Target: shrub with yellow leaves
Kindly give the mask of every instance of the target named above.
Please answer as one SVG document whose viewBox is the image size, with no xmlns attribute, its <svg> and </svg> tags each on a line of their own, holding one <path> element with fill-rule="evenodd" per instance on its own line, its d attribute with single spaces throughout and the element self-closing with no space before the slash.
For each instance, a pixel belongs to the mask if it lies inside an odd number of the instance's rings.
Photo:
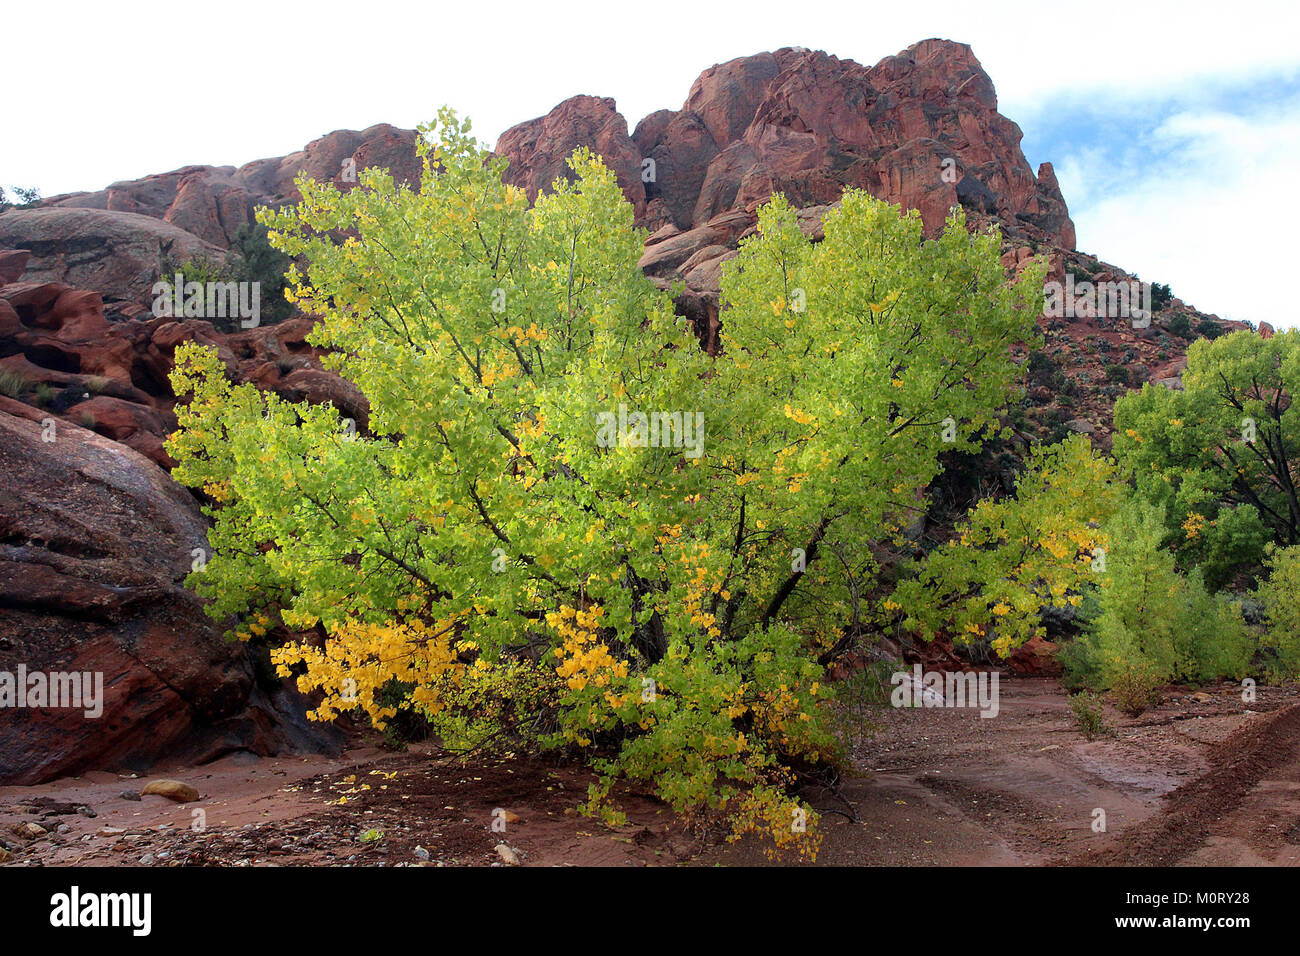
<svg viewBox="0 0 1300 956">
<path fill-rule="evenodd" d="M 1043 634 L 1042 614 L 1045 608 L 1079 607 L 1083 596 L 1101 580 L 1097 569 L 1104 566 L 1109 539 L 1103 525 L 1126 497 L 1127 489 L 1113 462 L 1093 450 L 1086 436 L 1073 436 L 1060 444 L 1034 450 L 1011 498 L 981 501 L 959 527 L 956 539 L 934 550 L 914 567 L 915 576 L 901 582 L 887 606 L 906 609 L 905 624 L 929 640 L 943 630 L 960 642 L 978 641 L 992 634 L 991 646 L 1002 658 L 1033 636 Z"/>
<path fill-rule="evenodd" d="M 548 747 L 583 755 L 600 773 L 590 806 L 607 814 L 618 779 L 648 787 L 686 814 L 724 813 L 745 833 L 761 830 L 779 846 L 815 847 L 815 815 L 804 806 L 806 828 L 789 829 L 801 769 L 838 761 L 838 746 L 828 728 L 826 665 L 861 635 L 870 615 L 864 596 L 878 570 L 871 544 L 906 524 L 948 451 L 976 449 L 1019 377 L 1008 346 L 1034 338 L 1044 266 L 1036 263 L 1008 282 L 995 232 L 971 234 L 957 209 L 940 237 L 925 241 L 920 218 L 852 189 L 824 220 L 824 240 L 812 243 L 781 196 L 759 211 L 758 227 L 723 268 L 722 356 L 707 355 L 639 264 L 645 237 L 613 174 L 588 150 L 575 153 L 567 177 L 535 201 L 502 180 L 504 161 L 471 138 L 468 124 L 445 110 L 420 141 L 423 175 L 418 192 L 371 167 L 350 191 L 300 178 L 300 203 L 257 213 L 276 246 L 296 260 L 289 273 L 294 301 L 320 319 L 307 338 L 369 401 L 368 430 L 348 429 L 332 405 L 296 404 L 228 380 L 217 353 L 189 343 L 177 349 L 178 433 L 168 442 L 178 481 L 210 490 L 212 560 L 189 581 L 234 631 L 276 626 L 313 631 L 325 641 L 279 649 L 276 660 L 324 697 L 316 716 L 330 717 L 351 703 L 382 724 L 404 706 L 423 712 L 451 746 Z M 598 443 L 597 416 L 620 407 L 703 417 L 698 448 Z"/>
</svg>

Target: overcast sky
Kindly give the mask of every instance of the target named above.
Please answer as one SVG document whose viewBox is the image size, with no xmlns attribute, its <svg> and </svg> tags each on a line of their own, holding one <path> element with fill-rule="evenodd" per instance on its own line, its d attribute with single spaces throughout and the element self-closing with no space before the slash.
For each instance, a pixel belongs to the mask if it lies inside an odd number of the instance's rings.
<svg viewBox="0 0 1300 956">
<path fill-rule="evenodd" d="M 492 145 L 503 130 L 581 92 L 614 97 L 631 127 L 653 109 L 680 107 L 694 78 L 711 64 L 781 46 L 806 46 L 869 65 L 925 37 L 969 42 L 996 86 L 1001 112 L 1022 126 L 1029 162 L 1053 161 L 1077 229 L 1080 248 L 1172 289 L 1204 312 L 1286 326 L 1300 325 L 1300 315 L 1281 278 L 1294 273 L 1290 237 L 1283 234 L 1300 154 L 1300 5 L 1293 2 L 1094 2 L 1050 7 L 1026 2 L 935 3 L 704 2 L 384 4 L 317 0 L 289 5 L 273 2 L 28 3 L 4 12 L 7 106 L 0 134 L 0 184 L 38 187 L 44 195 L 88 189 L 192 164 L 232 165 L 293 152 L 325 132 L 386 122 L 409 129 L 447 103 L 472 118 L 478 135 Z"/>
</svg>

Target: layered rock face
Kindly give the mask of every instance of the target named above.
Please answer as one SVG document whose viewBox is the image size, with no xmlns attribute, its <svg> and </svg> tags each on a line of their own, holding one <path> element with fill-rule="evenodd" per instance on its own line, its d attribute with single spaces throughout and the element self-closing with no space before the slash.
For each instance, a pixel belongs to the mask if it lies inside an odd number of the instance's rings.
<svg viewBox="0 0 1300 956">
<path fill-rule="evenodd" d="M 199 550 L 206 547 L 206 523 L 193 498 L 161 469 L 128 447 L 0 396 L 0 673 L 87 673 L 102 681 L 102 698 L 92 707 L 44 706 L 0 711 L 0 780 L 6 783 L 33 783 L 91 768 L 143 769 L 161 757 L 203 761 L 237 749 L 266 754 L 288 750 L 337 747 L 335 735 L 307 723 L 297 694 L 275 684 L 259 685 L 242 645 L 227 643 L 183 583 Z"/>
<path fill-rule="evenodd" d="M 389 169 L 400 181 L 416 181 L 419 169 L 415 153 L 415 132 L 380 123 L 363 131 L 335 131 L 312 142 L 300 151 L 287 156 L 255 161 L 240 167 L 193 166 L 132 181 L 119 182 L 97 192 L 71 194 L 50 198 L 43 206 L 64 209 L 89 209 L 139 214 L 161 220 L 218 247 L 227 248 L 239 227 L 251 221 L 255 205 L 278 205 L 300 199 L 293 180 L 302 174 L 318 181 L 353 182 L 352 174 L 372 165 Z"/>
<path fill-rule="evenodd" d="M 695 81 L 681 110 L 652 112 L 628 137 L 611 100 L 582 95 L 565 101 L 544 117 L 516 126 L 501 136 L 496 151 L 512 161 L 508 177 L 534 195 L 560 173 L 563 159 L 578 144 L 605 154 L 644 224 L 653 230 L 668 224 L 684 231 L 703 226 L 723 212 L 751 211 L 775 192 L 783 192 L 798 208 L 833 203 L 846 185 L 856 186 L 921 214 L 929 233 L 939 230 L 951 206 L 961 204 L 999 218 L 1008 230 L 1030 232 L 1062 248 L 1074 249 L 1074 228 L 1049 163 L 1035 176 L 1020 150 L 1021 130 L 998 112 L 995 89 L 968 45 L 928 39 L 869 68 L 819 52 L 788 48 L 710 67 Z"/>
<path fill-rule="evenodd" d="M 681 110 L 660 110 L 644 118 L 630 135 L 612 100 L 583 95 L 566 100 L 545 116 L 514 127 L 501 137 L 495 150 L 510 160 L 507 179 L 534 195 L 563 173 L 563 159 L 579 145 L 601 152 L 636 209 L 639 222 L 652 231 L 641 266 L 663 285 L 682 279 L 687 289 L 677 308 L 693 320 L 706 347 L 715 347 L 719 320 L 718 277 L 738 240 L 754 228 L 756 208 L 778 191 L 804 212 L 808 230 L 816 234 L 821 216 L 849 185 L 920 213 L 927 235 L 939 233 L 952 206 L 963 205 L 977 221 L 995 223 L 1006 236 L 1073 251 L 1076 235 L 1051 164 L 1042 164 L 1036 177 L 1020 149 L 1021 130 L 998 112 L 994 86 L 967 45 L 928 39 L 870 68 L 820 52 L 789 48 L 737 59 L 707 69 L 693 84 Z"/>
<path fill-rule="evenodd" d="M 36 282 L 55 282 L 96 291 L 113 299 L 144 304 L 149 301 L 149 290 L 158 277 L 164 262 L 203 258 L 218 261 L 224 256 L 223 249 L 161 219 L 126 211 L 51 207 L 15 210 L 0 214 L 0 248 L 21 249 L 29 254 L 25 277 Z"/>
<path fill-rule="evenodd" d="M 194 166 L 114 184 L 102 190 L 50 197 L 36 208 L 13 209 L 0 214 L 0 248 L 27 250 L 26 279 L 39 282 L 55 282 L 100 292 L 110 317 L 132 318 L 151 302 L 149 290 L 165 266 L 199 258 L 219 265 L 240 227 L 252 222 L 257 205 L 278 206 L 301 198 L 293 182 L 300 175 L 350 188 L 364 169 L 374 166 L 388 169 L 399 182 L 418 182 L 420 168 L 415 148 L 417 132 L 380 124 L 361 131 L 335 131 L 288 156 L 254 161 L 241 167 Z"/>
<path fill-rule="evenodd" d="M 525 189 L 531 200 L 558 179 L 568 178 L 571 173 L 566 164 L 574 150 L 583 146 L 591 148 L 617 176 L 626 196 L 635 208 L 638 220 L 646 213 L 646 195 L 641 176 L 642 154 L 628 136 L 627 122 L 616 110 L 614 99 L 582 95 L 567 99 L 545 116 L 517 125 L 503 134 L 496 147 L 496 152 L 510 159 L 507 181 Z"/>
<path fill-rule="evenodd" d="M 870 68 L 818 52 L 789 49 L 738 59 L 711 68 L 697 79 L 680 111 L 660 111 L 644 119 L 631 137 L 642 154 L 655 160 L 656 182 L 647 185 L 648 226 L 671 224 L 682 231 L 702 226 L 721 213 L 740 209 L 751 211 L 775 192 L 782 192 L 799 208 L 833 203 L 845 185 L 857 186 L 906 209 L 919 209 L 928 233 L 937 232 L 951 207 L 960 203 L 998 217 L 1013 229 L 1034 228 L 1059 247 L 1074 248 L 1074 230 L 1049 165 L 1035 178 L 1020 150 L 1021 130 L 998 112 L 994 87 L 967 45 L 928 39 Z"/>
<path fill-rule="evenodd" d="M 162 443 L 175 427 L 174 398 L 168 378 L 176 346 L 188 340 L 216 347 L 233 377 L 275 390 L 294 401 L 313 395 L 319 400 L 337 400 L 345 414 L 364 424 L 368 417 L 364 401 L 352 386 L 335 376 L 322 383 L 318 351 L 304 342 L 312 320 L 302 318 L 234 333 L 221 333 L 205 320 L 154 317 L 138 304 L 124 308 L 133 317 L 109 321 L 101 293 L 53 281 L 32 280 L 23 270 L 29 254 L 26 250 L 0 250 L 0 372 L 10 396 L 39 407 L 47 413 L 121 442 L 165 468 L 173 464 Z"/>
</svg>

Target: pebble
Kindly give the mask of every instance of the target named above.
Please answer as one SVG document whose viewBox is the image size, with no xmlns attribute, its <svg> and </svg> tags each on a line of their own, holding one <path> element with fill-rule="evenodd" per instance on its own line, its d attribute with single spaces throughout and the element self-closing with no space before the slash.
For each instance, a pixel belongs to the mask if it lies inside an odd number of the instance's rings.
<svg viewBox="0 0 1300 956">
<path fill-rule="evenodd" d="M 197 801 L 200 797 L 198 790 L 190 785 L 177 780 L 165 779 L 151 781 L 142 789 L 141 793 L 146 795 L 153 794 L 159 795 L 180 803 Z"/>
<path fill-rule="evenodd" d="M 505 843 L 501 843 L 495 846 L 495 851 L 498 855 L 503 863 L 510 866 L 516 866 L 520 865 L 520 859 L 516 851 Z"/>
</svg>

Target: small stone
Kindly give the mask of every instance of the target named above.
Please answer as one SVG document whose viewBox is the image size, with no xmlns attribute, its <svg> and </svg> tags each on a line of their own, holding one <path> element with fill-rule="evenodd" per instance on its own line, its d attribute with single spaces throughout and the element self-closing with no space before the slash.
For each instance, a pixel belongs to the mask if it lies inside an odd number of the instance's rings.
<svg viewBox="0 0 1300 956">
<path fill-rule="evenodd" d="M 192 802 L 200 799 L 199 793 L 194 787 L 177 780 L 166 779 L 151 781 L 140 792 L 145 795 L 156 794 L 181 803 Z"/>
<path fill-rule="evenodd" d="M 421 846 L 416 846 L 413 851 L 414 856 L 421 861 L 428 861 L 430 858 L 430 854 L 428 850 Z"/>
<path fill-rule="evenodd" d="M 120 793 L 120 798 L 131 801 L 141 801 L 142 798 L 140 792 L 131 790 L 126 790 Z"/>
<path fill-rule="evenodd" d="M 11 826 L 10 830 L 17 836 L 24 839 L 34 839 L 38 837 L 46 835 L 46 829 L 37 824 L 30 822 L 23 822 Z"/>
<path fill-rule="evenodd" d="M 140 865 L 147 866 L 153 865 L 156 857 L 151 853 L 147 853 L 139 859 Z"/>
<path fill-rule="evenodd" d="M 503 863 L 510 866 L 516 866 L 520 865 L 521 861 L 516 851 L 505 843 L 496 845 L 495 850 Z"/>
</svg>

